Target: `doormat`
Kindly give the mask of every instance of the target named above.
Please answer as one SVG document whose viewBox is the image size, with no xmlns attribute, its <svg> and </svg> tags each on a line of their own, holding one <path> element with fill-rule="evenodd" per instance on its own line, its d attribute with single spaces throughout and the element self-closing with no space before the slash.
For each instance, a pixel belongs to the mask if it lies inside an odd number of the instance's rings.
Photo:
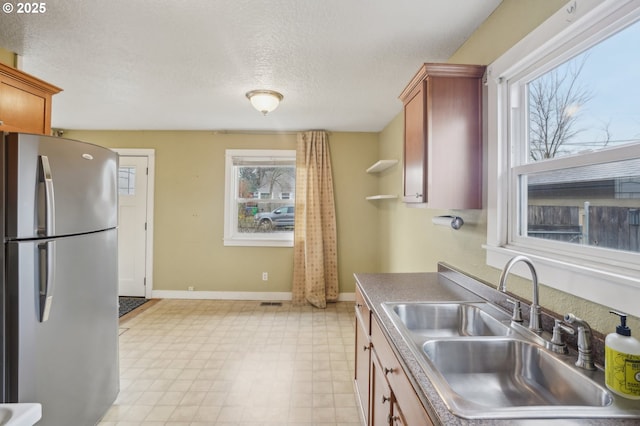
<svg viewBox="0 0 640 426">
<path fill-rule="evenodd" d="M 119 297 L 119 318 L 137 308 L 147 302 L 149 301 L 143 297 Z"/>
</svg>

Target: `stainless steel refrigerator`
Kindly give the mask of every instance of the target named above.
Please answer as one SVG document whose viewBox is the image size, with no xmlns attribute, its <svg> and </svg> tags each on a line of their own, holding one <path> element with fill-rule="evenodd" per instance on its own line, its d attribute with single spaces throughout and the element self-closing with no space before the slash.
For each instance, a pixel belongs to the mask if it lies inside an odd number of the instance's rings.
<svg viewBox="0 0 640 426">
<path fill-rule="evenodd" d="M 47 426 L 83 426 L 96 424 L 114 401 L 119 389 L 118 343 L 117 236 L 117 155 L 108 149 L 83 142 L 37 135 L 0 133 L 1 148 L 0 153 L 0 222 L 4 243 L 0 261 L 2 285 L 0 289 L 2 377 L 2 402 L 38 402 L 42 404 L 42 420 L 37 424 Z"/>
</svg>

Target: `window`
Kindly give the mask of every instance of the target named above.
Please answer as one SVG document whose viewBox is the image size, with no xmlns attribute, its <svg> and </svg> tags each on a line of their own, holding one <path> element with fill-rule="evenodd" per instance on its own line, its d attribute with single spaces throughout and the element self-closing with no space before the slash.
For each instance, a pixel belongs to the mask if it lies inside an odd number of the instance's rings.
<svg viewBox="0 0 640 426">
<path fill-rule="evenodd" d="M 293 246 L 295 190 L 295 150 L 226 150 L 226 183 L 225 228 L 224 245 L 247 246 Z"/>
<path fill-rule="evenodd" d="M 629 54 L 640 41 L 640 22 L 636 22 L 549 70 L 535 65 L 531 74 L 515 77 L 507 83 L 512 94 L 513 130 L 510 143 L 513 154 L 511 158 L 511 184 L 516 198 L 511 216 L 513 239 L 526 245 L 528 237 L 587 246 L 640 253 L 640 227 L 629 224 L 629 217 L 640 205 L 640 115 L 640 91 L 636 82 L 640 69 L 640 60 L 636 65 L 630 64 Z M 602 257 L 618 253 L 602 253 Z"/>
<path fill-rule="evenodd" d="M 488 264 L 501 268 L 507 259 L 516 254 L 526 254 L 535 259 L 545 272 L 541 277 L 544 284 L 638 315 L 640 309 L 622 298 L 640 296 L 640 90 L 636 79 L 640 72 L 640 61 L 634 53 L 640 40 L 640 4 L 629 2 L 576 0 L 570 3 L 489 67 L 489 168 L 489 212 L 487 251 Z"/>
<path fill-rule="evenodd" d="M 135 176 L 136 168 L 131 166 L 124 167 L 119 167 L 119 195 L 135 195 Z"/>
</svg>

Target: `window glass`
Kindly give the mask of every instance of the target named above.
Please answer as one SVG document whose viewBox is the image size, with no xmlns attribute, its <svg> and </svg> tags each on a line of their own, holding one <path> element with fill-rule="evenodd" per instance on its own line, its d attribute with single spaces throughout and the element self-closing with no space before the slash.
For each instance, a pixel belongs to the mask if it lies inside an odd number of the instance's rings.
<svg viewBox="0 0 640 426">
<path fill-rule="evenodd" d="M 226 167 L 227 205 L 225 209 L 225 245 L 260 245 L 291 246 L 293 242 L 295 199 L 295 150 L 226 150 Z"/>
<path fill-rule="evenodd" d="M 527 84 L 528 97 L 529 161 L 538 161 L 637 142 L 640 137 L 640 85 L 636 84 L 640 72 L 640 62 L 633 53 L 640 42 L 640 23 L 636 23 L 608 38 L 579 55 L 547 72 Z"/>
<path fill-rule="evenodd" d="M 243 233 L 266 232 L 291 232 L 294 224 L 293 217 L 294 206 L 282 207 L 283 203 L 293 203 L 291 195 L 295 188 L 295 166 L 290 164 L 270 165 L 255 164 L 250 166 L 234 166 L 238 183 L 237 187 L 238 223 L 238 231 Z"/>
<path fill-rule="evenodd" d="M 597 247 L 635 252 L 640 252 L 640 159 L 631 159 L 528 174 L 519 176 L 520 185 L 527 201 L 521 208 L 526 217 L 521 223 L 526 223 L 526 229 L 521 229 L 519 233 L 532 237 Z"/>
<path fill-rule="evenodd" d="M 513 138 L 515 156 L 512 166 L 512 176 L 518 209 L 514 214 L 515 234 L 519 237 L 528 237 L 600 248 L 639 252 L 640 227 L 636 224 L 640 205 L 640 150 L 622 149 L 634 145 L 640 145 L 640 86 L 635 82 L 640 72 L 640 61 L 629 55 L 640 42 L 640 23 L 636 22 L 588 49 L 582 53 L 529 81 L 525 86 L 526 100 L 522 108 L 525 118 L 521 136 Z M 590 153 L 606 151 L 607 161 Z M 526 149 L 520 150 L 518 145 L 527 140 Z"/>
<path fill-rule="evenodd" d="M 133 165 L 129 167 L 119 167 L 119 174 L 118 187 L 120 195 L 135 195 L 135 181 L 136 169 Z"/>
</svg>

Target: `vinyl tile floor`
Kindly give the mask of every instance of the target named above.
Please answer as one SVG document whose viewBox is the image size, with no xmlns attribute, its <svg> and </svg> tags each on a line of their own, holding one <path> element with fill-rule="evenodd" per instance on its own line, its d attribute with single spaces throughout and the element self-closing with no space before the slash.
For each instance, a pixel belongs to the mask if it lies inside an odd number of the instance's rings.
<svg viewBox="0 0 640 426">
<path fill-rule="evenodd" d="M 262 306 L 256 301 L 160 300 L 140 314 L 120 324 L 120 394 L 98 426 L 139 426 L 269 425 L 332 425 L 361 426 L 353 390 L 354 348 L 354 314 L 352 302 L 340 302 L 328 305 L 327 309 L 292 306 L 290 302 L 283 302 L 281 306 Z"/>
</svg>

